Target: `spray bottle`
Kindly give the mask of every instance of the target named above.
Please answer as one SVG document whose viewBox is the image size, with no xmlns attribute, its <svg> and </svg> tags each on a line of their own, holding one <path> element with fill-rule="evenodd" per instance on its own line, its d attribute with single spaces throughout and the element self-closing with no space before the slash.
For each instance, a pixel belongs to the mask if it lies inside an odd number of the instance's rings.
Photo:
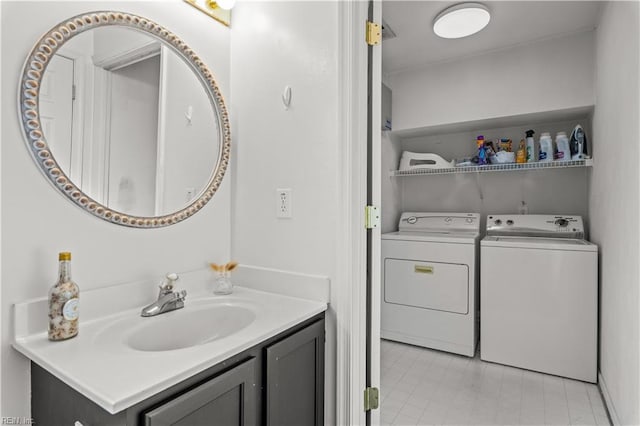
<svg viewBox="0 0 640 426">
<path fill-rule="evenodd" d="M 485 148 L 485 143 L 484 136 L 480 135 L 477 138 L 478 160 L 478 165 L 486 165 L 487 163 L 487 158 Z"/>
<path fill-rule="evenodd" d="M 535 133 L 534 130 L 527 130 L 526 133 L 526 161 L 527 163 L 531 162 L 535 162 L 537 157 L 535 150 L 535 141 L 533 137 L 534 133 Z"/>
</svg>

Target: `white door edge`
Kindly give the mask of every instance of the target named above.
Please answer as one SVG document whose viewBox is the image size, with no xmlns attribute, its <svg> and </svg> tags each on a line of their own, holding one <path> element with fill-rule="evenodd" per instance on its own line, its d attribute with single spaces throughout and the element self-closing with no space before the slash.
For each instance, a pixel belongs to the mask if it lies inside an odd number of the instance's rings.
<svg viewBox="0 0 640 426">
<path fill-rule="evenodd" d="M 370 275 L 371 282 L 370 317 L 370 354 L 371 386 L 380 389 L 380 397 L 385 390 L 381 388 L 380 359 L 381 299 L 381 226 L 372 229 L 371 239 Z M 371 203 L 375 206 L 382 207 L 381 193 L 382 179 L 381 147 L 382 131 L 381 115 L 382 55 L 382 45 L 372 47 L 371 100 L 372 106 L 371 129 L 372 141 L 370 154 L 371 158 L 370 170 L 371 178 Z M 382 5 L 381 0 L 372 0 L 373 6 L 373 22 L 382 24 Z M 371 411 L 371 426 L 376 426 L 380 424 L 380 408 Z"/>
</svg>

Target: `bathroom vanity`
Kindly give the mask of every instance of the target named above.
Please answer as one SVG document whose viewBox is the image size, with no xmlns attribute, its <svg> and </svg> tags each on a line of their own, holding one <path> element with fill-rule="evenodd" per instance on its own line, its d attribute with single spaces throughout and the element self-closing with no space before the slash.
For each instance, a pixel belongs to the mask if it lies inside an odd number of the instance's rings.
<svg viewBox="0 0 640 426">
<path fill-rule="evenodd" d="M 207 369 L 116 414 L 111 414 L 36 364 L 32 362 L 32 416 L 37 424 L 73 424 L 77 421 L 86 426 L 99 424 L 107 426 L 124 425 L 187 425 L 204 424 L 207 420 L 216 422 L 207 424 L 234 425 L 322 425 L 324 405 L 324 312 L 220 363 Z M 116 371 L 110 371 L 115 377 L 122 373 Z"/>
<path fill-rule="evenodd" d="M 148 283 L 136 283 L 88 291 L 83 294 L 84 309 L 78 336 L 66 341 L 52 342 L 47 339 L 42 307 L 47 299 L 33 300 L 15 305 L 16 338 L 13 347 L 31 360 L 32 416 L 37 424 L 94 426 L 181 425 L 212 424 L 231 425 L 322 425 L 324 421 L 324 393 L 325 313 L 327 303 L 236 286 L 232 295 L 218 296 L 212 295 L 202 272 L 181 275 L 182 287 L 188 291 L 185 307 L 153 317 L 141 317 L 140 302 L 148 292 Z M 130 294 L 132 300 L 111 314 L 103 309 L 124 293 Z"/>
</svg>

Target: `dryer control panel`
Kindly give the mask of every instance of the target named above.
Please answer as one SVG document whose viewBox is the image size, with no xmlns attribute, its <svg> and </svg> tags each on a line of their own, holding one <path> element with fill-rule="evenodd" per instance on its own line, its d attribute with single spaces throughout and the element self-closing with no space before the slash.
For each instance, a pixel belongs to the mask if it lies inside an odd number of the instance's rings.
<svg viewBox="0 0 640 426">
<path fill-rule="evenodd" d="M 547 215 L 489 215 L 487 218 L 486 230 L 488 236 L 530 236 L 584 239 L 584 228 L 581 216 Z"/>
<path fill-rule="evenodd" d="M 436 213 L 414 212 L 406 212 L 401 215 L 399 226 L 399 231 L 409 231 L 439 233 L 478 233 L 480 229 L 480 214 L 476 213 Z"/>
</svg>

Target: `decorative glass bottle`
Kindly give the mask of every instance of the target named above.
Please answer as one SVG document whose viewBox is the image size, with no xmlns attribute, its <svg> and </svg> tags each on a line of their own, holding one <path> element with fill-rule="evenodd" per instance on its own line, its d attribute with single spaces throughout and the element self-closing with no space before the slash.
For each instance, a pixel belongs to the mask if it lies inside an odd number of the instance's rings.
<svg viewBox="0 0 640 426">
<path fill-rule="evenodd" d="M 226 271 L 219 272 L 217 277 L 215 281 L 214 294 L 223 295 L 227 295 L 233 293 L 233 287 L 232 283 L 230 279 L 230 275 L 229 271 L 225 270 Z"/>
<path fill-rule="evenodd" d="M 233 285 L 230 279 L 230 275 L 233 270 L 238 266 L 238 262 L 232 261 L 224 265 L 218 265 L 214 263 L 209 264 L 210 268 L 217 273 L 214 286 L 214 294 L 221 295 L 227 295 L 233 293 Z"/>
<path fill-rule="evenodd" d="M 57 341 L 72 338 L 78 334 L 79 303 L 79 288 L 71 279 L 70 263 L 71 259 L 71 253 L 62 251 L 59 255 L 59 278 L 57 283 L 50 289 L 49 296 L 49 315 L 48 336 L 49 340 Z"/>
</svg>

